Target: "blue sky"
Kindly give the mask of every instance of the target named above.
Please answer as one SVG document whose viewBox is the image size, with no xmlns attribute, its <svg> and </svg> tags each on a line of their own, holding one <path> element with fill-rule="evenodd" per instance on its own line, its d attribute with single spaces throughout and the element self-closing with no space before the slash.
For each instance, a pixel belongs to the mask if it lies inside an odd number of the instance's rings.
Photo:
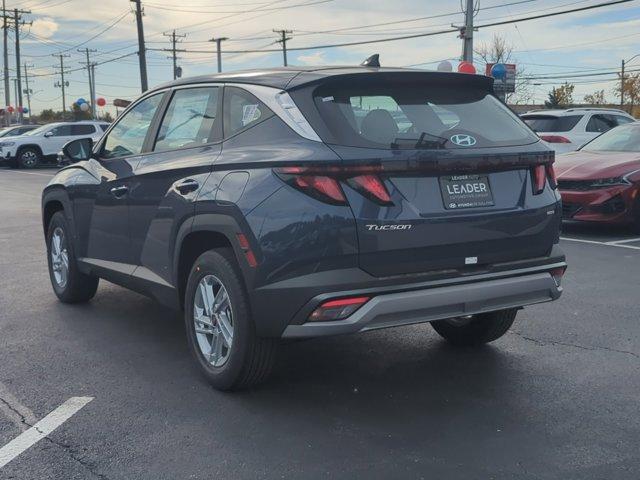
<svg viewBox="0 0 640 480">
<path fill-rule="evenodd" d="M 391 2 L 352 0 L 145 0 L 145 34 L 150 49 L 170 48 L 169 39 L 162 34 L 173 30 L 186 35 L 178 49 L 214 51 L 214 45 L 206 41 L 212 37 L 229 37 L 223 44 L 223 50 L 251 50 L 278 47 L 273 29 L 285 28 L 294 31 L 288 47 L 299 47 L 368 40 L 446 29 L 463 21 L 459 0 L 398 0 Z M 37 112 L 45 108 L 61 109 L 61 91 L 53 86 L 59 76 L 52 75 L 57 60 L 51 55 L 62 52 L 70 55 L 65 61 L 65 69 L 75 70 L 68 74 L 67 105 L 79 97 L 89 98 L 86 72 L 80 69 L 84 56 L 76 50 L 87 47 L 97 50 L 93 60 L 104 63 L 96 68 L 97 93 L 110 103 L 115 98 L 135 98 L 140 92 L 135 21 L 130 0 L 7 0 L 7 8 L 31 9 L 32 13 L 23 17 L 33 25 L 23 27 L 21 38 L 22 61 L 31 65 L 32 110 Z M 475 45 L 490 42 L 494 35 L 503 36 L 513 48 L 513 59 L 524 71 L 524 75 L 552 76 L 579 75 L 620 69 L 620 60 L 640 53 L 640 5 L 634 1 L 605 8 L 479 30 L 475 35 Z M 453 32 L 441 35 L 378 44 L 289 52 L 289 63 L 303 65 L 356 64 L 372 53 L 380 53 L 382 65 L 389 66 L 424 64 L 424 68 L 434 68 L 441 59 L 455 60 L 460 56 L 461 42 Z M 540 14 L 597 4 L 604 0 L 480 0 L 476 24 Z M 282 65 L 281 53 L 224 54 L 222 67 L 225 71 Z M 186 76 L 216 72 L 215 53 L 184 52 L 179 61 Z M 574 100 L 580 101 L 585 94 L 602 89 L 613 102 L 614 75 L 572 78 L 576 84 Z M 148 52 L 149 84 L 155 85 L 172 79 L 172 66 L 167 52 L 153 50 Z M 541 103 L 552 86 L 561 84 L 563 79 L 540 79 L 529 89 L 536 103 Z M 10 73 L 15 76 L 13 35 L 10 31 Z M 404 22 L 383 26 L 352 28 L 387 22 Z M 628 66 L 640 69 L 640 56 Z M 476 56 L 477 68 L 484 70 L 482 63 Z"/>
</svg>

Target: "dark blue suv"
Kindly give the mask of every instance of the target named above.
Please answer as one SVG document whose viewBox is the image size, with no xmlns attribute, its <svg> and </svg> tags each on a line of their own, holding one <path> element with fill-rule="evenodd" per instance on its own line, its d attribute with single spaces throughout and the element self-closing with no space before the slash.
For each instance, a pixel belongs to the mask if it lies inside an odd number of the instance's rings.
<svg viewBox="0 0 640 480">
<path fill-rule="evenodd" d="M 566 263 L 558 246 L 561 208 L 552 166 L 554 157 L 533 132 L 493 95 L 492 79 L 477 75 L 366 67 L 271 69 L 184 79 L 151 90 L 129 106 L 96 145 L 85 139 L 68 143 L 63 151 L 76 163 L 60 170 L 43 192 L 42 207 L 53 291 L 64 302 L 86 302 L 95 295 L 99 277 L 135 290 L 183 312 L 189 344 L 199 367 L 218 389 L 249 387 L 269 375 L 279 339 L 332 335 L 429 321 L 439 334 L 456 345 L 476 345 L 495 340 L 508 330 L 521 306 L 558 299 Z"/>
</svg>

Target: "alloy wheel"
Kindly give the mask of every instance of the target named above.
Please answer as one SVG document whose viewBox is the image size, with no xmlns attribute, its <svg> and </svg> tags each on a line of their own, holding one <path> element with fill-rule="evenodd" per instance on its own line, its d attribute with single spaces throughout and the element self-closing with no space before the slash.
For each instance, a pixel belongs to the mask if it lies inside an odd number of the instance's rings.
<svg viewBox="0 0 640 480">
<path fill-rule="evenodd" d="M 22 164 L 26 167 L 31 167 L 36 165 L 37 163 L 38 158 L 35 152 L 28 150 L 24 152 L 20 156 Z"/>
<path fill-rule="evenodd" d="M 193 318 L 197 343 L 201 353 L 211 366 L 220 367 L 226 363 L 230 354 L 233 343 L 234 328 L 232 307 L 227 290 L 220 280 L 213 275 L 206 275 L 200 281 L 195 293 L 193 313 Z"/>
<path fill-rule="evenodd" d="M 51 265 L 55 282 L 61 288 L 65 288 L 68 280 L 69 270 L 69 264 L 68 253 L 64 231 L 61 227 L 57 227 L 52 234 L 50 247 Z"/>
</svg>

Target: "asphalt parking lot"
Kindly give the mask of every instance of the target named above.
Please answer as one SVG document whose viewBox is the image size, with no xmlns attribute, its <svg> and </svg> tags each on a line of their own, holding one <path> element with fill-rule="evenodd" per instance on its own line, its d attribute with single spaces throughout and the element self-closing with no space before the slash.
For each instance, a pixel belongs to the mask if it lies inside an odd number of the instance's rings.
<svg viewBox="0 0 640 480">
<path fill-rule="evenodd" d="M 559 301 L 522 310 L 510 334 L 481 349 L 457 349 L 447 346 L 427 324 L 354 335 L 285 344 L 273 380 L 256 391 L 228 394 L 215 391 L 199 375 L 188 354 L 181 316 L 139 295 L 102 281 L 96 298 L 87 305 L 61 305 L 50 290 L 40 218 L 40 192 L 54 172 L 50 168 L 27 172 L 0 170 L 0 448 L 72 397 L 87 397 L 86 404 L 56 430 L 0 469 L 0 479 L 121 479 L 298 478 L 557 479 L 640 479 L 640 330 L 638 309 L 640 288 L 640 236 L 621 229 L 565 225 L 563 245 L 570 265 L 564 282 L 565 293 Z"/>
</svg>

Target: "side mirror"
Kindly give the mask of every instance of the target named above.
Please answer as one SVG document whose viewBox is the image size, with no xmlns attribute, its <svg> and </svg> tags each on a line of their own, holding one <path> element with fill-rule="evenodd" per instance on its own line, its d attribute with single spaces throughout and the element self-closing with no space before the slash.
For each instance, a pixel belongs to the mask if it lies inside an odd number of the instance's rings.
<svg viewBox="0 0 640 480">
<path fill-rule="evenodd" d="M 75 162 L 79 161 L 88 160 L 91 156 L 92 151 L 93 147 L 93 140 L 90 138 L 81 138 L 69 142 L 65 144 L 62 150 L 65 157 Z"/>
<path fill-rule="evenodd" d="M 48 138 L 53 136 L 53 132 L 51 131 L 49 131 L 44 134 L 44 137 Z"/>
</svg>

